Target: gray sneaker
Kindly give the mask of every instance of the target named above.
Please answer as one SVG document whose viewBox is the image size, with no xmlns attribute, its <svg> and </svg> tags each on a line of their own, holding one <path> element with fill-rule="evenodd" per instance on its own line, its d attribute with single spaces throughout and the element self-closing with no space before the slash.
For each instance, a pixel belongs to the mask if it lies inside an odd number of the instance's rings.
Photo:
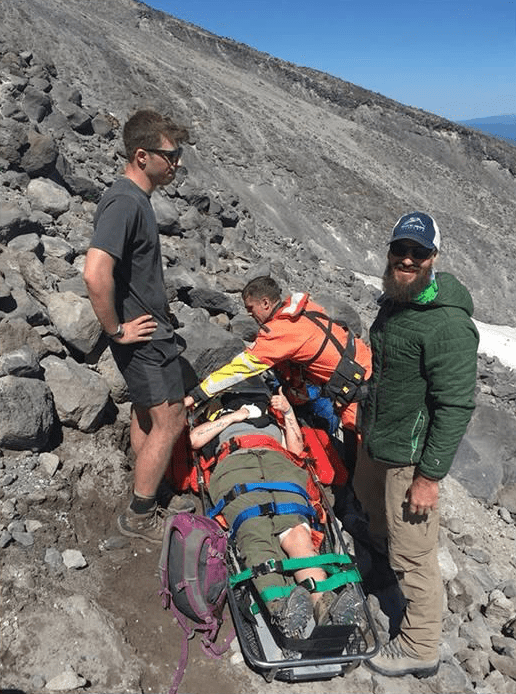
<svg viewBox="0 0 516 694">
<path fill-rule="evenodd" d="M 437 673 L 439 666 L 439 658 L 428 660 L 424 660 L 408 655 L 403 649 L 397 637 L 382 647 L 376 656 L 368 660 L 363 661 L 368 668 L 385 676 L 395 677 L 399 677 L 407 675 L 413 675 L 418 678 L 423 678 L 431 676 Z"/>
<path fill-rule="evenodd" d="M 338 595 L 333 591 L 325 591 L 321 596 L 317 602 L 314 609 L 314 616 L 318 625 L 323 626 L 332 624 L 343 625 L 361 625 L 363 613 L 363 603 L 359 594 L 356 590 L 353 584 L 346 584 Z"/>
<path fill-rule="evenodd" d="M 141 514 L 135 513 L 130 507 L 122 514 L 117 518 L 117 525 L 121 534 L 131 537 L 137 537 L 155 543 L 161 543 L 163 539 L 165 514 L 162 508 L 156 503 L 149 512 Z"/>
<path fill-rule="evenodd" d="M 287 637 L 302 638 L 305 629 L 312 614 L 312 604 L 310 595 L 304 587 L 297 585 L 291 592 L 287 598 L 282 598 L 272 601 L 269 607 L 269 611 L 271 615 L 271 621 L 276 624 L 282 633 Z"/>
</svg>

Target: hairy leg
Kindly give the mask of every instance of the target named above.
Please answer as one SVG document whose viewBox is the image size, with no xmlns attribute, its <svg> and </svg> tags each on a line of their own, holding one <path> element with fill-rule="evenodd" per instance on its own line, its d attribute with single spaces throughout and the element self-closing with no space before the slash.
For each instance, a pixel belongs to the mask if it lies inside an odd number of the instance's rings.
<svg viewBox="0 0 516 694">
<path fill-rule="evenodd" d="M 185 410 L 182 402 L 176 403 L 165 402 L 148 408 L 134 406 L 130 432 L 131 436 L 131 444 L 136 456 L 134 474 L 134 490 L 135 494 L 148 498 L 155 496 L 157 489 L 171 459 L 173 447 L 185 425 Z"/>
</svg>

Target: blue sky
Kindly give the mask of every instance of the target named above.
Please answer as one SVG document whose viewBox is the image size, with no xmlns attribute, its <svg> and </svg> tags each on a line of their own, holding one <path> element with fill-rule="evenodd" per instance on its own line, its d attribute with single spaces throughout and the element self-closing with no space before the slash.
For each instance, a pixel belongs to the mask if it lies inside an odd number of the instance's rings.
<svg viewBox="0 0 516 694">
<path fill-rule="evenodd" d="M 516 0 L 172 0 L 149 0 L 146 4 L 204 28 L 215 34 L 237 40 L 276 57 L 323 71 L 406 104 L 426 110 L 455 121 L 504 114 L 516 114 Z"/>
</svg>

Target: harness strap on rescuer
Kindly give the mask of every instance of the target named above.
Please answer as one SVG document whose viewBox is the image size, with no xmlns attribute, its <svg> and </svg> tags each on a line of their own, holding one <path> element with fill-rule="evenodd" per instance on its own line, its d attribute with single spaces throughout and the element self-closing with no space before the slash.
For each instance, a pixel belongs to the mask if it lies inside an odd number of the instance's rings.
<svg viewBox="0 0 516 694">
<path fill-rule="evenodd" d="M 303 311 L 302 315 L 304 315 L 323 331 L 325 337 L 316 355 L 304 365 L 308 366 L 317 360 L 324 351 L 330 340 L 338 351 L 341 357 L 329 381 L 322 386 L 322 394 L 334 402 L 338 402 L 344 405 L 363 400 L 366 394 L 367 386 L 363 383 L 366 371 L 355 359 L 356 352 L 355 337 L 353 331 L 346 325 L 335 321 L 325 314 L 317 311 Z M 348 331 L 347 343 L 345 348 L 332 332 L 332 325 L 338 325 Z M 327 326 L 321 321 L 327 321 Z"/>
</svg>

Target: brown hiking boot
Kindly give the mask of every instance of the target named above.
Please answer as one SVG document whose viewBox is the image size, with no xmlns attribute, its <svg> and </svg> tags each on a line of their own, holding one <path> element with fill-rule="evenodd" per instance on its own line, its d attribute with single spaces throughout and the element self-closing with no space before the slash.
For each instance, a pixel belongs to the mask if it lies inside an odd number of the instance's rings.
<svg viewBox="0 0 516 694">
<path fill-rule="evenodd" d="M 137 537 L 155 543 L 161 543 L 164 532 L 164 522 L 166 515 L 162 508 L 155 503 L 151 510 L 146 513 L 140 514 L 135 513 L 129 506 L 123 514 L 117 518 L 117 525 L 121 534 L 131 537 Z"/>
<path fill-rule="evenodd" d="M 370 659 L 365 661 L 365 665 L 370 669 L 385 676 L 395 677 L 399 677 L 407 675 L 412 675 L 418 678 L 425 678 L 436 674 L 439 667 L 439 658 L 437 657 L 431 660 L 422 660 L 416 656 L 412 656 L 405 652 L 402 647 L 398 638 L 395 638 L 382 647 L 376 656 Z"/>
<path fill-rule="evenodd" d="M 196 509 L 195 503 L 193 499 L 188 495 L 179 495 L 175 494 L 171 499 L 166 509 L 163 509 L 166 515 L 173 515 L 179 513 L 195 513 Z"/>
<path fill-rule="evenodd" d="M 330 609 L 337 596 L 333 591 L 325 591 L 318 599 L 314 607 L 314 618 L 317 625 L 323 626 L 331 623 Z"/>
</svg>

